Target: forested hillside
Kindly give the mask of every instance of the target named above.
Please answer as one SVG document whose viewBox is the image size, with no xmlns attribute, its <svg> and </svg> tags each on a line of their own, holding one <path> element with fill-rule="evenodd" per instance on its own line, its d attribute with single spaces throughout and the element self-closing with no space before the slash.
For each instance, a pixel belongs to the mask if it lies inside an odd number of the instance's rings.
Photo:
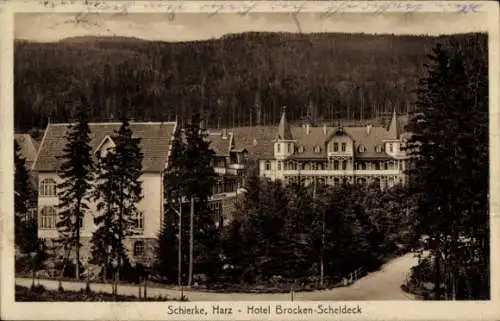
<svg viewBox="0 0 500 321">
<path fill-rule="evenodd" d="M 342 118 L 357 119 L 371 118 L 394 110 L 403 113 L 413 110 L 414 94 L 418 79 L 424 75 L 424 64 L 431 49 L 438 42 L 446 44 L 454 38 L 479 37 L 486 41 L 486 35 L 465 35 L 440 37 L 346 34 L 243 33 L 205 41 L 171 43 L 146 41 L 133 38 L 98 38 L 90 37 L 70 38 L 57 43 L 36 43 L 21 41 L 15 42 L 15 126 L 18 131 L 44 127 L 48 120 L 58 122 L 72 120 L 80 93 L 87 95 L 92 109 L 89 114 L 94 121 L 117 119 L 123 111 L 137 120 L 156 121 L 190 118 L 193 111 L 201 111 L 209 122 L 208 127 L 249 125 L 277 123 L 282 105 L 287 105 L 290 119 L 295 120 L 307 117 L 313 120 L 330 120 Z"/>
</svg>

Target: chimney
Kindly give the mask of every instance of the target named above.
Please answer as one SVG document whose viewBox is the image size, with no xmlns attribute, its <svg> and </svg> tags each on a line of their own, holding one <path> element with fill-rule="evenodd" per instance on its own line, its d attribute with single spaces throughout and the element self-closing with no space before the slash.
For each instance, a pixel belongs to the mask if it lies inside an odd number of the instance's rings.
<svg viewBox="0 0 500 321">
<path fill-rule="evenodd" d="M 221 138 L 223 139 L 227 139 L 228 137 L 227 129 L 225 128 L 223 128 L 221 134 Z"/>
<path fill-rule="evenodd" d="M 369 135 L 373 126 L 372 124 L 368 124 L 367 126 L 366 124 L 366 131 L 368 135 Z"/>
<path fill-rule="evenodd" d="M 325 123 L 323 126 L 323 134 L 326 135 L 327 133 L 327 126 Z"/>
</svg>

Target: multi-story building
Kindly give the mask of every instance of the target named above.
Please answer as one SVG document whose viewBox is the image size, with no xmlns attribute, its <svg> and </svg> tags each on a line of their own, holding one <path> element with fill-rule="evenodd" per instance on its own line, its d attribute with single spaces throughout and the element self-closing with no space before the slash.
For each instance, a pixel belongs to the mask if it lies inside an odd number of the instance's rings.
<svg viewBox="0 0 500 321">
<path fill-rule="evenodd" d="M 237 147 L 235 143 L 235 136 L 233 132 L 229 132 L 225 129 L 217 132 L 209 129 L 208 137 L 210 144 L 210 148 L 215 151 L 215 155 L 213 159 L 213 166 L 214 170 L 218 176 L 217 181 L 213 188 L 212 195 L 209 204 L 220 226 L 230 221 L 231 215 L 235 208 L 237 202 L 243 191 L 242 190 L 246 173 L 246 164 L 247 150 L 243 147 Z"/>
<path fill-rule="evenodd" d="M 137 226 L 138 234 L 130 237 L 126 240 L 126 246 L 129 252 L 131 261 L 140 262 L 148 264 L 154 256 L 155 241 L 162 223 L 164 208 L 163 199 L 163 174 L 166 167 L 171 144 L 171 139 L 176 127 L 176 122 L 152 123 L 131 122 L 130 126 L 135 136 L 141 138 L 140 147 L 144 156 L 142 164 L 143 172 L 141 178 L 143 190 L 143 198 L 138 205 L 141 214 Z M 49 244 L 58 237 L 56 223 L 58 219 L 57 208 L 59 202 L 57 186 L 61 181 L 59 175 L 62 161 L 58 156 L 62 155 L 66 142 L 65 138 L 69 124 L 49 124 L 45 131 L 33 168 L 37 172 L 39 185 L 38 202 L 38 237 L 47 240 Z M 110 147 L 114 146 L 113 138 L 115 131 L 119 129 L 121 123 L 90 123 L 91 137 L 90 145 L 95 158 L 101 157 Z M 90 254 L 90 239 L 96 228 L 93 221 L 96 210 L 96 204 L 91 201 L 89 214 L 84 217 L 81 228 L 81 238 L 83 246 L 81 250 L 82 262 L 87 262 Z"/>
<path fill-rule="evenodd" d="M 331 185 L 339 184 L 343 182 L 354 182 L 368 184 L 376 184 L 383 188 L 406 182 L 405 170 L 408 165 L 408 158 L 403 149 L 407 136 L 401 132 L 401 127 L 394 112 L 388 129 L 378 126 L 369 125 L 356 127 L 328 126 L 313 126 L 309 124 L 298 126 L 290 126 L 284 110 L 268 153 L 259 157 L 259 171 L 261 176 L 274 180 L 279 179 L 286 183 L 296 181 L 300 179 L 307 184 L 316 181 Z"/>
</svg>

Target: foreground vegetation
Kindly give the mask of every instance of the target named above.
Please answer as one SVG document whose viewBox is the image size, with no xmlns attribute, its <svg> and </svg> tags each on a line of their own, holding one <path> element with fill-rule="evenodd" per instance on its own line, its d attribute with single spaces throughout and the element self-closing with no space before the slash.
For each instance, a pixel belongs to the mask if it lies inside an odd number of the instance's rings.
<svg viewBox="0 0 500 321">
<path fill-rule="evenodd" d="M 96 292 L 84 290 L 78 291 L 69 291 L 63 290 L 53 291 L 45 289 L 45 287 L 41 285 L 36 285 L 30 288 L 16 285 L 15 290 L 15 295 L 16 301 L 42 301 L 61 302 L 84 301 L 167 301 L 178 300 L 173 298 L 160 297 L 142 298 L 138 298 L 134 296 L 116 295 L 104 292 Z"/>
</svg>

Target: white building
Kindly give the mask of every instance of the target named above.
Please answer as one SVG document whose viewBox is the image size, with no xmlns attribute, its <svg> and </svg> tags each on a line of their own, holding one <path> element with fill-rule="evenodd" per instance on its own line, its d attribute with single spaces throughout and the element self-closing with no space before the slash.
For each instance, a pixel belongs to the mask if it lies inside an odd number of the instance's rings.
<svg viewBox="0 0 500 321">
<path fill-rule="evenodd" d="M 171 140 L 177 124 L 173 122 L 156 123 L 150 122 L 131 122 L 130 127 L 136 137 L 141 137 L 140 147 L 144 155 L 143 162 L 143 174 L 141 178 L 143 189 L 143 198 L 138 206 L 142 214 L 138 224 L 138 229 L 140 233 L 127 239 L 126 244 L 132 261 L 138 261 L 148 264 L 153 257 L 155 242 L 164 216 L 163 199 L 163 174 L 166 167 L 171 144 Z M 38 174 L 39 189 L 38 198 L 38 237 L 50 241 L 55 239 L 59 236 L 55 225 L 58 218 L 57 207 L 59 200 L 57 196 L 57 184 L 61 181 L 58 174 L 63 160 L 57 157 L 62 155 L 66 141 L 65 137 L 69 124 L 48 124 L 32 169 Z M 113 144 L 114 132 L 118 130 L 122 123 L 90 123 L 91 137 L 90 145 L 96 157 Z M 96 228 L 93 221 L 93 217 L 96 212 L 95 204 L 91 203 L 89 213 L 83 220 L 81 231 L 81 237 L 83 246 L 81 252 L 83 262 L 87 261 L 90 254 L 89 241 Z"/>
<path fill-rule="evenodd" d="M 287 183 L 301 179 L 307 184 L 316 180 L 331 185 L 339 184 L 343 182 L 354 182 L 371 184 L 376 183 L 382 188 L 406 181 L 405 169 L 408 165 L 408 158 L 402 148 L 406 141 L 406 135 L 402 134 L 398 120 L 394 112 L 388 129 L 377 126 L 344 127 L 314 126 L 307 124 L 300 126 L 291 126 L 288 122 L 284 110 L 281 119 L 268 153 L 259 158 L 259 171 L 261 176 L 274 180 L 279 179 Z"/>
</svg>

